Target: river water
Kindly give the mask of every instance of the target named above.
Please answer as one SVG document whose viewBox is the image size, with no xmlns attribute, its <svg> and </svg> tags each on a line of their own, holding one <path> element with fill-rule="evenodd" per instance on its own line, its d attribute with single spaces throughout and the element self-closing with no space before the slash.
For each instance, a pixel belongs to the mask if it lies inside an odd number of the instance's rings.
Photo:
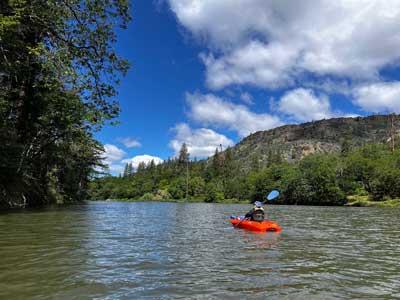
<svg viewBox="0 0 400 300">
<path fill-rule="evenodd" d="M 317 207 L 291 206 L 266 206 L 268 219 L 278 222 L 282 227 L 282 233 L 256 234 L 233 228 L 228 219 L 230 214 L 244 214 L 251 207 L 246 205 L 207 204 L 93 202 L 86 205 L 42 210 L 0 214 L 0 299 L 95 299 L 99 300 L 118 299 L 355 299 L 400 299 L 400 210 L 372 208 Z"/>
</svg>

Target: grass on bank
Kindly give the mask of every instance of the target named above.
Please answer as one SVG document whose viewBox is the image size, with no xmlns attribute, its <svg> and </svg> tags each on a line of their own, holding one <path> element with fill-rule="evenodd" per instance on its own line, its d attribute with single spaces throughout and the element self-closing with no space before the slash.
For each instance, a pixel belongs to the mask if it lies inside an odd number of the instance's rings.
<svg viewBox="0 0 400 300">
<path fill-rule="evenodd" d="M 361 207 L 386 207 L 393 208 L 400 207 L 400 200 L 399 198 L 395 199 L 387 199 L 380 201 L 371 201 L 369 197 L 367 196 L 360 196 L 356 195 L 358 196 L 348 196 L 347 198 L 348 202 L 347 202 L 346 206 Z"/>
</svg>

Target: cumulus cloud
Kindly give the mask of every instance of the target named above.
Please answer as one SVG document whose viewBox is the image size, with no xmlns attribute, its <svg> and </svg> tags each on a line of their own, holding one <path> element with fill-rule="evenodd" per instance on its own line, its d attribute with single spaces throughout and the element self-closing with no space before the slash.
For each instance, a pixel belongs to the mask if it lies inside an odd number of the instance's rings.
<svg viewBox="0 0 400 300">
<path fill-rule="evenodd" d="M 147 164 L 154 160 L 155 164 L 159 164 L 163 162 L 163 161 L 160 157 L 148 155 L 147 154 L 141 155 L 136 156 L 128 159 L 123 159 L 127 153 L 121 149 L 114 145 L 110 144 L 105 144 L 104 147 L 105 151 L 103 159 L 103 163 L 107 165 L 111 173 L 118 174 L 123 173 L 124 169 L 126 163 L 132 163 L 133 167 L 136 169 L 141 161 Z"/>
<path fill-rule="evenodd" d="M 400 24 L 400 6 L 397 0 L 322 1 L 304 0 L 300 1 L 284 0 L 276 1 L 254 0 L 169 0 L 169 4 L 181 25 L 209 47 L 208 53 L 203 53 L 201 57 L 206 67 L 206 81 L 211 88 L 217 89 L 234 84 L 248 84 L 268 88 L 273 88 L 295 84 L 306 74 L 311 73 L 319 77 L 328 76 L 361 80 L 379 77 L 379 71 L 386 66 L 398 64 L 400 56 L 400 33 L 398 29 Z"/>
<path fill-rule="evenodd" d="M 263 87 L 277 88 L 277 87 L 292 84 L 292 80 L 290 67 L 296 59 L 296 53 L 295 48 L 285 47 L 277 43 L 267 44 L 257 41 L 250 41 L 246 46 L 241 46 L 218 58 L 211 54 L 207 56 L 203 54 L 200 56 L 207 69 L 206 72 L 207 83 L 210 88 L 215 89 L 219 89 L 232 84 L 240 84 L 238 85 L 251 84 Z"/>
<path fill-rule="evenodd" d="M 108 166 L 109 170 L 114 173 L 120 173 L 123 171 L 123 167 L 120 163 L 120 162 L 126 154 L 126 152 L 114 145 L 110 144 L 105 144 L 104 147 L 105 153 L 104 151 L 103 163 Z"/>
<path fill-rule="evenodd" d="M 105 152 L 104 155 L 105 155 L 104 160 L 111 163 L 113 162 L 120 161 L 126 154 L 126 152 L 114 145 L 110 144 L 105 144 L 104 147 Z"/>
<path fill-rule="evenodd" d="M 379 82 L 381 83 L 367 84 L 356 87 L 353 91 L 354 100 L 353 102 L 364 110 L 370 112 L 391 112 L 400 113 L 400 82 Z"/>
<path fill-rule="evenodd" d="M 129 148 L 141 147 L 141 143 L 136 139 L 129 137 L 125 138 L 122 138 L 118 140 L 126 147 Z"/>
<path fill-rule="evenodd" d="M 334 116 L 334 114 L 331 110 L 329 99 L 326 95 L 316 96 L 312 90 L 301 88 L 297 88 L 299 89 L 292 90 L 286 93 L 280 100 L 278 104 L 278 110 L 283 113 L 289 116 L 298 121 L 307 121 L 318 120 L 326 118 L 330 118 Z"/>
<path fill-rule="evenodd" d="M 278 117 L 267 114 L 258 114 L 250 111 L 246 106 L 234 104 L 212 94 L 205 94 L 205 95 L 196 93 L 194 94 L 187 93 L 186 98 L 189 105 L 189 116 L 194 120 L 204 125 L 210 125 L 218 127 L 224 127 L 238 132 L 241 137 L 246 136 L 251 133 L 261 130 L 265 130 L 273 128 L 282 124 Z"/>
<path fill-rule="evenodd" d="M 204 157 L 208 157 L 214 154 L 216 148 L 221 146 L 222 144 L 223 150 L 229 146 L 233 146 L 234 142 L 225 136 L 214 131 L 210 129 L 203 128 L 197 129 L 191 129 L 186 123 L 181 123 L 176 125 L 174 129 L 175 135 L 174 139 L 169 144 L 171 148 L 175 151 L 175 155 L 178 155 L 180 149 L 183 143 L 186 143 L 189 152 L 192 158 L 195 157 L 203 158 Z"/>
<path fill-rule="evenodd" d="M 143 154 L 145 155 L 140 155 L 127 159 L 122 160 L 123 163 L 131 163 L 135 170 L 136 168 L 137 170 L 138 165 L 143 162 L 144 163 L 147 165 L 148 164 L 152 161 L 157 165 L 163 162 L 163 161 L 160 157 Z"/>
</svg>

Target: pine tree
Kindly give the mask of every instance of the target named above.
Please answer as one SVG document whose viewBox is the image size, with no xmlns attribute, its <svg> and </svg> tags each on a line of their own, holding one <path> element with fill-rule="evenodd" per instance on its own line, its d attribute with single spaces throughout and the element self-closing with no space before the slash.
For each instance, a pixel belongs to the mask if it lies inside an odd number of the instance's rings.
<svg viewBox="0 0 400 300">
<path fill-rule="evenodd" d="M 152 159 L 148 166 L 148 170 L 151 172 L 153 172 L 154 171 L 156 166 L 154 160 Z"/>
<path fill-rule="evenodd" d="M 125 166 L 124 170 L 123 175 L 124 178 L 128 177 L 128 163 L 126 163 Z"/>
<path fill-rule="evenodd" d="M 145 169 L 146 171 L 146 166 L 144 162 L 140 162 L 138 165 L 137 169 L 137 173 L 140 174 L 144 173 Z"/>
<path fill-rule="evenodd" d="M 212 158 L 212 169 L 213 175 L 214 177 L 218 177 L 221 175 L 222 171 L 222 158 L 217 146 L 214 155 Z"/>
<path fill-rule="evenodd" d="M 128 165 L 127 176 L 133 176 L 134 174 L 134 168 L 132 164 L 133 163 L 129 163 Z"/>
<path fill-rule="evenodd" d="M 234 165 L 234 161 L 233 156 L 232 149 L 233 148 L 229 147 L 225 150 L 224 162 L 223 167 L 223 172 L 225 177 L 230 177 L 233 171 Z"/>
<path fill-rule="evenodd" d="M 188 162 L 189 160 L 190 155 L 187 148 L 186 143 L 183 143 L 179 152 L 179 155 L 178 160 L 180 164 Z"/>
</svg>

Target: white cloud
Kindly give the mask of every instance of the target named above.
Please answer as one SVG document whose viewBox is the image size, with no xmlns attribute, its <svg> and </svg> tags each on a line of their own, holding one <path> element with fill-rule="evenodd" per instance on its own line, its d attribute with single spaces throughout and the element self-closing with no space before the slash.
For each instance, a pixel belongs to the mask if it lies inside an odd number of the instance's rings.
<svg viewBox="0 0 400 300">
<path fill-rule="evenodd" d="M 295 62 L 297 53 L 295 48 L 285 47 L 277 43 L 265 44 L 258 41 L 250 41 L 247 45 L 236 48 L 227 54 L 217 58 L 212 55 L 202 55 L 200 56 L 207 68 L 206 74 L 208 86 L 213 89 L 219 89 L 231 84 L 237 84 L 241 85 L 248 84 L 252 84 L 257 86 L 274 88 L 292 83 L 290 66 Z"/>
<path fill-rule="evenodd" d="M 258 114 L 250 111 L 246 106 L 234 104 L 224 100 L 214 95 L 210 94 L 205 95 L 196 93 L 194 94 L 187 93 L 186 98 L 190 107 L 189 115 L 194 120 L 205 125 L 210 125 L 218 127 L 225 127 L 238 132 L 241 137 L 246 136 L 253 132 L 270 129 L 282 124 L 278 117 L 267 114 Z"/>
<path fill-rule="evenodd" d="M 343 1 L 322 0 L 318 1 L 310 0 L 295 1 L 291 0 L 270 1 L 260 0 L 169 0 L 169 3 L 179 22 L 191 33 L 209 46 L 209 53 L 201 56 L 206 67 L 207 82 L 210 87 L 217 89 L 233 84 L 248 84 L 268 88 L 275 88 L 279 86 L 291 86 L 309 72 L 320 77 L 327 75 L 339 78 L 363 79 L 379 78 L 379 71 L 387 65 L 398 65 L 400 57 L 400 6 L 398 0 L 349 0 Z"/>
<path fill-rule="evenodd" d="M 233 146 L 234 142 L 225 136 L 221 134 L 219 134 L 212 130 L 204 128 L 196 129 L 191 129 L 186 123 L 182 123 L 177 125 L 174 129 L 176 135 L 174 139 L 169 144 L 171 148 L 175 151 L 175 155 L 178 155 L 180 149 L 183 143 L 186 143 L 189 152 L 192 158 L 195 157 L 203 158 L 204 157 L 208 157 L 214 154 L 216 148 L 221 146 L 222 144 L 223 150 L 229 146 Z"/>
<path fill-rule="evenodd" d="M 353 91 L 354 99 L 354 103 L 359 106 L 365 111 L 377 113 L 378 112 L 391 112 L 400 113 L 400 82 L 382 82 L 380 83 L 368 84 L 356 87 Z"/>
<path fill-rule="evenodd" d="M 288 115 L 298 121 L 307 121 L 318 120 L 333 117 L 334 113 L 331 112 L 331 108 L 329 100 L 326 95 L 322 95 L 318 98 L 311 89 L 299 88 L 298 89 L 292 90 L 286 93 L 280 100 L 278 104 L 278 110 L 283 113 Z"/>
<path fill-rule="evenodd" d="M 140 142 L 137 140 L 133 138 L 129 137 L 125 138 L 122 138 L 118 140 L 126 147 L 129 148 L 141 147 L 142 146 Z"/>
<path fill-rule="evenodd" d="M 126 154 L 126 152 L 114 145 L 110 144 L 105 144 L 104 147 L 105 153 L 104 151 L 103 163 L 108 166 L 109 170 L 113 173 L 121 173 L 123 170 L 123 166 L 119 164 L 120 162 Z"/>
<path fill-rule="evenodd" d="M 245 92 L 240 94 L 240 99 L 244 102 L 249 105 L 253 105 L 254 103 L 253 98 L 250 93 Z"/>
<path fill-rule="evenodd" d="M 115 174 L 119 174 L 123 172 L 126 163 L 132 163 L 133 167 L 136 169 L 140 162 L 144 162 L 147 164 L 153 160 L 157 164 L 161 163 L 163 160 L 158 157 L 147 155 L 142 155 L 136 156 L 130 159 L 123 159 L 127 153 L 121 149 L 114 145 L 110 144 L 105 144 L 104 147 L 105 151 L 103 161 L 103 163 L 107 165 L 111 173 Z"/>
<path fill-rule="evenodd" d="M 339 110 L 333 110 L 331 106 L 329 98 L 327 95 L 323 94 L 316 95 L 313 90 L 309 89 L 299 88 L 286 92 L 279 101 L 275 101 L 272 97 L 270 100 L 270 105 L 272 110 L 276 110 L 291 118 L 296 121 L 303 122 L 325 119 L 343 117 L 358 117 L 359 115 L 351 113 L 345 113 Z"/>
<path fill-rule="evenodd" d="M 124 169 L 124 165 L 116 164 L 109 164 L 109 169 L 111 173 L 115 174 L 119 174 L 123 173 Z"/>
<path fill-rule="evenodd" d="M 111 162 L 120 161 L 126 154 L 126 152 L 114 145 L 110 144 L 105 144 L 104 147 L 105 151 L 104 156 L 105 154 L 105 161 Z"/>
<path fill-rule="evenodd" d="M 143 162 L 147 165 L 148 164 L 153 160 L 156 165 L 157 165 L 163 162 L 163 160 L 159 157 L 158 157 L 145 154 L 143 155 L 139 155 L 129 159 L 126 159 L 122 160 L 122 163 L 132 163 L 132 167 L 133 165 L 134 169 L 137 169 L 138 165 L 142 162 Z"/>
</svg>

